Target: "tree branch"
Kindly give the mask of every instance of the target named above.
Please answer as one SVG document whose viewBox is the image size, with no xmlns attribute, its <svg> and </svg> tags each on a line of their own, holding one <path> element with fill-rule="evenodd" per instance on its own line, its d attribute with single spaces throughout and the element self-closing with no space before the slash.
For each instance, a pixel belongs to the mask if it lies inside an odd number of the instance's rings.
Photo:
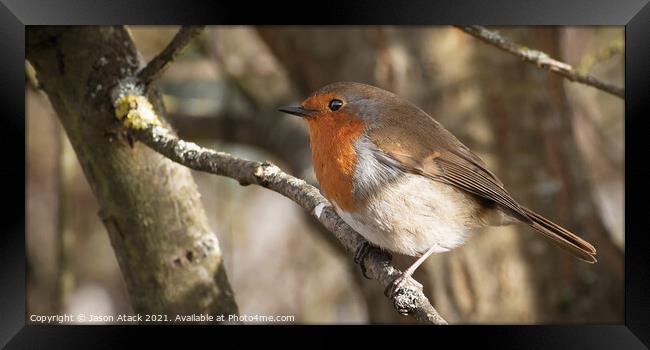
<svg viewBox="0 0 650 350">
<path fill-rule="evenodd" d="M 150 85 L 151 82 L 161 76 L 168 66 L 176 57 L 188 44 L 191 40 L 200 34 L 203 30 L 205 26 L 183 26 L 174 37 L 164 50 L 148 63 L 142 70 L 137 73 L 137 79 L 146 86 Z"/>
<path fill-rule="evenodd" d="M 579 72 L 570 65 L 552 58 L 547 54 L 541 51 L 529 49 L 521 45 L 511 42 L 507 40 L 495 31 L 491 31 L 482 26 L 458 26 L 459 29 L 487 43 L 516 56 L 528 62 L 550 71 L 572 81 L 588 85 L 623 99 L 625 98 L 625 89 L 620 87 L 606 83 L 588 74 L 584 74 Z"/>
</svg>

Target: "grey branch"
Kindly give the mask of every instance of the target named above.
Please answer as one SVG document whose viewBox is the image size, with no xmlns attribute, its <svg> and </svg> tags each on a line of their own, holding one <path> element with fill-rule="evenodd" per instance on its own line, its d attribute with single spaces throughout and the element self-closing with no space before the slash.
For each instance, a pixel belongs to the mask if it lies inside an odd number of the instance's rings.
<svg viewBox="0 0 650 350">
<path fill-rule="evenodd" d="M 340 219 L 326 199 L 320 194 L 319 190 L 305 182 L 286 173 L 273 164 L 266 162 L 262 163 L 238 158 L 226 153 L 203 148 L 193 143 L 181 140 L 165 128 L 156 126 L 149 126 L 142 130 L 131 130 L 134 136 L 157 152 L 178 163 L 195 170 L 233 178 L 243 185 L 254 184 L 265 187 L 285 196 L 298 204 L 310 213 L 339 240 L 346 250 L 352 253 L 367 241 Z M 400 289 L 393 298 L 393 303 L 398 312 L 412 316 L 421 323 L 438 324 L 447 324 L 430 303 L 424 294 L 416 285 L 413 280 L 409 280 L 404 288 Z M 377 280 L 386 288 L 400 275 L 401 271 L 392 266 L 388 254 L 372 248 L 364 261 L 369 276 Z"/>
<path fill-rule="evenodd" d="M 137 75 L 138 80 L 147 86 L 154 80 L 161 76 L 162 74 L 168 66 L 183 49 L 187 46 L 190 41 L 201 33 L 205 26 L 183 26 L 174 37 L 164 50 L 148 63 Z"/>
<path fill-rule="evenodd" d="M 510 42 L 495 31 L 491 31 L 481 26 L 458 26 L 461 30 L 487 43 L 527 61 L 570 80 L 576 82 L 591 86 L 600 90 L 624 99 L 625 97 L 625 89 L 620 87 L 606 83 L 588 74 L 584 74 L 579 72 L 570 65 L 555 59 L 543 52 L 536 50 L 532 50 L 518 44 Z"/>
</svg>

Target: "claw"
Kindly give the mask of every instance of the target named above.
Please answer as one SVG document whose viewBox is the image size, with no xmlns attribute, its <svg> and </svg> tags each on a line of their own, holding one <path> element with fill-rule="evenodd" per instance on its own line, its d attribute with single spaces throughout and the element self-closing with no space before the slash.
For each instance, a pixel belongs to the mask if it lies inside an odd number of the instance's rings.
<svg viewBox="0 0 650 350">
<path fill-rule="evenodd" d="M 371 248 L 371 245 L 367 242 L 365 242 L 359 246 L 356 251 L 354 255 L 354 261 L 355 263 L 360 265 L 361 270 L 364 277 L 368 279 L 372 279 L 367 275 L 367 270 L 365 266 L 364 261 L 368 254 Z"/>
<path fill-rule="evenodd" d="M 370 245 L 368 242 L 364 242 L 358 247 L 357 248 L 354 255 L 354 262 L 357 264 L 361 264 L 367 255 Z"/>
<path fill-rule="evenodd" d="M 401 288 L 403 285 L 405 280 L 404 275 L 401 275 L 398 277 L 391 283 L 386 287 L 384 291 L 384 295 L 392 299 L 397 293 Z"/>
</svg>

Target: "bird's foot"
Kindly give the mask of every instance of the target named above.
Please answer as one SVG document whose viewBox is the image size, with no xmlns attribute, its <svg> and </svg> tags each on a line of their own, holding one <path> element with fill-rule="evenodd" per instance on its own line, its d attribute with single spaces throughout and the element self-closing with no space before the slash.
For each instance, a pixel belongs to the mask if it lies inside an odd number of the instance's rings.
<svg viewBox="0 0 650 350">
<path fill-rule="evenodd" d="M 367 274 L 367 270 L 365 266 L 365 260 L 371 250 L 376 249 L 375 254 L 379 253 L 381 257 L 387 259 L 388 261 L 392 260 L 392 255 L 387 251 L 381 249 L 375 246 L 368 242 L 363 242 L 356 250 L 354 256 L 354 262 L 360 265 L 361 270 L 364 277 L 368 279 L 372 279 Z"/>
<path fill-rule="evenodd" d="M 405 284 L 412 275 L 407 273 L 403 273 L 394 280 L 394 281 L 385 288 L 384 295 L 392 299 L 394 298 L 399 291 Z M 417 288 L 421 290 L 423 289 L 423 285 L 413 279 L 412 282 Z"/>
<path fill-rule="evenodd" d="M 371 278 L 367 275 L 367 271 L 365 266 L 364 261 L 368 254 L 371 248 L 372 247 L 370 243 L 366 242 L 365 242 L 359 246 L 356 250 L 354 256 L 354 263 L 359 264 L 363 275 L 365 278 L 369 279 Z"/>
</svg>

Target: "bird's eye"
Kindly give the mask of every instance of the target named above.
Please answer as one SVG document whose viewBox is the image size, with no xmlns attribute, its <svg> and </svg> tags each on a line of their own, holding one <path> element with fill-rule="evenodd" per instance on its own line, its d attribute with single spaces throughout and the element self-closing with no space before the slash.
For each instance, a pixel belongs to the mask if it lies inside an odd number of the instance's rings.
<svg viewBox="0 0 650 350">
<path fill-rule="evenodd" d="M 334 99 L 330 101 L 329 105 L 329 109 L 332 111 L 336 111 L 340 109 L 343 106 L 343 102 L 341 100 L 337 99 Z"/>
</svg>

